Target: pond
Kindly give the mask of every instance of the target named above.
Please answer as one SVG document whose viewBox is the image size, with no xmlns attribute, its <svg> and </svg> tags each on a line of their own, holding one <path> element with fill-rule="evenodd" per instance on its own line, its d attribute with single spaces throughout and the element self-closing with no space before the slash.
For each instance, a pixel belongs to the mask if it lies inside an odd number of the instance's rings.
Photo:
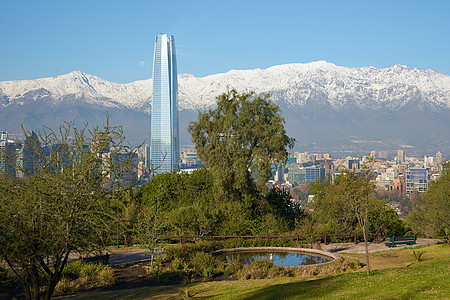
<svg viewBox="0 0 450 300">
<path fill-rule="evenodd" d="M 248 264 L 256 260 L 267 260 L 271 261 L 275 265 L 286 267 L 293 267 L 298 266 L 318 264 L 328 262 L 332 260 L 321 256 L 298 252 L 293 253 L 291 252 L 269 252 L 265 251 L 263 252 L 257 251 L 259 252 L 239 252 L 227 253 L 219 254 L 218 257 L 221 258 L 234 261 L 238 260 L 244 263 Z"/>
</svg>

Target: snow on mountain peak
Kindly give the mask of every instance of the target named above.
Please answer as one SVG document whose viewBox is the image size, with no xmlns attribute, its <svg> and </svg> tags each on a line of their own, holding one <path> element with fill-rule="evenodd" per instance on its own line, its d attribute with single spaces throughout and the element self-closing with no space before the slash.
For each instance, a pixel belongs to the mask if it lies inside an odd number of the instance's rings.
<svg viewBox="0 0 450 300">
<path fill-rule="evenodd" d="M 318 61 L 307 63 L 298 63 L 273 66 L 266 69 L 240 70 L 231 70 L 225 73 L 211 75 L 200 78 L 187 74 L 178 74 L 178 91 L 179 107 L 184 110 L 214 105 L 216 96 L 224 92 L 229 88 L 234 88 L 240 91 L 254 91 L 258 94 L 270 93 L 274 102 L 282 101 L 292 106 L 301 106 L 315 101 L 319 101 L 337 109 L 350 104 L 379 109 L 398 110 L 412 99 L 421 99 L 436 108 L 443 107 L 450 108 L 450 76 L 433 70 L 427 70 L 401 65 L 396 65 L 386 68 L 365 67 L 361 68 L 342 67 L 325 61 Z M 42 79 L 0 82 L 0 99 L 6 99 L 5 103 L 19 103 L 21 99 L 31 91 L 41 91 L 33 94 L 45 93 L 47 99 L 57 104 L 72 99 L 108 106 L 122 106 L 135 110 L 150 112 L 152 89 L 152 79 L 142 80 L 124 84 L 112 83 L 95 76 L 78 71 L 74 71 L 67 74 Z M 39 97 L 34 97 L 33 101 L 38 101 Z M 6 105 L 1 101 L 0 105 Z"/>
</svg>

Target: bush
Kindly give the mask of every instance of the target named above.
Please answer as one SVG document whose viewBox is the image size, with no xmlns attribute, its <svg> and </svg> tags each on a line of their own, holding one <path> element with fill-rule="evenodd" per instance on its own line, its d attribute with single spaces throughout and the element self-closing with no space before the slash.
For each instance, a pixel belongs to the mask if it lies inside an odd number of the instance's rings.
<svg viewBox="0 0 450 300">
<path fill-rule="evenodd" d="M 423 261 L 423 257 L 426 252 L 425 250 L 411 250 L 410 252 L 417 262 L 419 262 Z"/>
<path fill-rule="evenodd" d="M 297 276 L 310 276 L 323 275 L 336 274 L 348 271 L 355 271 L 361 268 L 361 264 L 358 260 L 354 259 L 345 259 L 341 257 L 335 261 L 330 263 L 325 264 L 313 265 L 309 265 L 295 268 L 294 271 Z"/>
<path fill-rule="evenodd" d="M 182 269 L 183 265 L 183 261 L 182 260 L 178 258 L 174 258 L 172 261 L 172 267 L 174 270 L 178 270 Z"/>
<path fill-rule="evenodd" d="M 78 260 L 71 263 L 65 265 L 65 266 L 62 273 L 62 277 L 73 279 L 80 277 L 81 271 L 81 270 L 84 266 L 86 263 L 81 260 Z"/>
<path fill-rule="evenodd" d="M 173 260 L 174 258 L 178 258 L 185 261 L 190 261 L 197 252 L 210 252 L 221 248 L 222 244 L 218 242 L 212 242 L 200 241 L 195 243 L 189 244 L 184 244 L 171 246 L 166 248 L 166 256 L 169 260 Z"/>
<path fill-rule="evenodd" d="M 205 279 L 205 280 L 209 280 L 212 279 L 212 278 L 214 274 L 214 269 L 212 268 L 205 268 L 202 273 Z"/>
<path fill-rule="evenodd" d="M 64 294 L 71 294 L 77 292 L 79 288 L 79 284 L 73 281 L 66 277 L 63 277 L 58 283 L 55 288 L 55 292 L 57 293 Z"/>
<path fill-rule="evenodd" d="M 193 258 L 192 261 L 193 264 L 204 269 L 211 268 L 213 269 L 219 265 L 219 262 L 216 257 L 215 257 L 211 254 L 206 253 L 202 252 L 197 252 Z"/>
<path fill-rule="evenodd" d="M 100 282 L 107 286 L 110 286 L 115 284 L 116 283 L 116 279 L 114 276 L 114 272 L 109 266 L 105 266 L 99 273 L 98 276 L 98 280 L 99 278 Z"/>
<path fill-rule="evenodd" d="M 104 266 L 100 264 L 94 264 L 84 263 L 80 271 L 80 280 L 82 284 L 87 284 L 97 278 L 99 274 L 104 268 Z"/>
<path fill-rule="evenodd" d="M 87 263 L 81 260 L 78 260 L 66 265 L 63 270 L 61 279 L 55 289 L 56 292 L 65 294 L 66 293 L 73 293 L 77 291 L 81 286 L 91 285 L 102 286 L 108 286 L 112 285 L 116 282 L 116 278 L 114 276 L 114 271 L 110 267 L 101 264 L 97 264 Z"/>
<path fill-rule="evenodd" d="M 166 283 L 168 281 L 169 277 L 169 273 L 165 272 L 161 272 L 157 277 L 159 282 L 162 283 Z"/>
<path fill-rule="evenodd" d="M 0 283 L 4 283 L 4 282 L 8 281 L 9 277 L 9 274 L 8 269 L 4 268 L 5 267 L 0 266 Z"/>
<path fill-rule="evenodd" d="M 249 264 L 244 265 L 241 271 L 240 275 L 241 279 L 262 279 L 267 278 L 270 269 L 274 267 L 273 263 L 267 260 L 263 259 L 258 259 Z"/>
</svg>

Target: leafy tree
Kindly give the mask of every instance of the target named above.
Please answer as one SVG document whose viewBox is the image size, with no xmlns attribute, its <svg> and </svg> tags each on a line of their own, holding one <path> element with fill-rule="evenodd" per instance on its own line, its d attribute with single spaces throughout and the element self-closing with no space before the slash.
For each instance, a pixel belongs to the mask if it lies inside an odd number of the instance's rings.
<svg viewBox="0 0 450 300">
<path fill-rule="evenodd" d="M 413 229 L 417 232 L 426 235 L 424 236 L 437 237 L 448 236 L 450 231 L 450 173 L 449 162 L 447 162 L 441 176 L 435 181 L 430 182 L 427 192 L 422 196 L 416 198 L 413 209 L 409 216 L 409 220 Z"/>
<path fill-rule="evenodd" d="M 44 299 L 50 299 L 55 287 L 59 280 L 70 253 L 99 249 L 102 245 L 102 236 L 107 230 L 111 214 L 110 189 L 101 188 L 113 181 L 120 183 L 123 174 L 129 172 L 134 151 L 125 145 L 121 127 L 110 127 L 108 120 L 103 128 L 96 127 L 90 130 L 86 124 L 81 128 L 76 128 L 73 123 L 65 123 L 56 131 L 46 129 L 36 135 L 24 132 L 28 142 L 24 146 L 24 150 L 34 154 L 34 167 L 32 173 L 16 164 L 17 169 L 24 173 L 24 178 L 16 178 L 13 173 L 0 173 L 0 255 L 20 280 L 29 299 L 39 299 L 41 285 L 44 284 Z M 12 163 L 17 162 L 18 157 L 12 153 L 3 153 L 4 158 Z"/>
<path fill-rule="evenodd" d="M 277 217 L 278 223 L 286 223 L 286 228 L 285 232 L 289 230 L 294 228 L 295 222 L 305 217 L 306 216 L 304 212 L 299 205 L 295 204 L 291 201 L 291 194 L 287 190 L 276 187 L 272 187 L 269 191 L 265 197 L 267 205 L 265 211 L 263 209 L 262 214 L 264 215 L 270 213 Z"/>
<path fill-rule="evenodd" d="M 328 225 L 328 229 L 333 228 L 336 233 L 350 232 L 354 231 L 358 228 L 362 231 L 364 238 L 366 256 L 367 272 L 369 274 L 368 239 L 367 237 L 369 229 L 376 230 L 375 226 L 384 226 L 389 231 L 401 231 L 403 227 L 398 215 L 390 209 L 384 206 L 380 201 L 376 199 L 374 192 L 373 173 L 372 169 L 373 161 L 369 161 L 359 172 L 347 170 L 338 176 L 333 183 L 326 181 L 318 181 L 310 186 L 311 193 L 315 194 L 313 206 L 316 219 L 320 223 L 324 223 Z"/>
<path fill-rule="evenodd" d="M 204 112 L 198 112 L 198 122 L 191 122 L 188 129 L 191 134 L 199 157 L 211 171 L 217 188 L 219 198 L 230 198 L 246 201 L 251 200 L 256 193 L 255 186 L 264 195 L 266 191 L 266 183 L 271 174 L 270 163 L 280 163 L 286 159 L 288 155 L 286 147 L 292 147 L 295 141 L 286 135 L 279 107 L 268 100 L 268 95 L 264 97 L 255 97 L 253 92 L 239 94 L 234 88 L 217 97 L 217 107 Z"/>
</svg>

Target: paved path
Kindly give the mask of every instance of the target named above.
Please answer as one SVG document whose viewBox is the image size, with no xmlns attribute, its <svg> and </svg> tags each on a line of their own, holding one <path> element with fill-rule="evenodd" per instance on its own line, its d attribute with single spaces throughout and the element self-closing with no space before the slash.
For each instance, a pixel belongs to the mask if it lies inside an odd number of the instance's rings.
<svg viewBox="0 0 450 300">
<path fill-rule="evenodd" d="M 444 242 L 442 240 L 434 239 L 430 239 L 418 238 L 415 245 L 408 245 L 402 244 L 392 248 L 387 247 L 385 244 L 386 241 L 378 244 L 376 243 L 369 243 L 368 248 L 370 252 L 374 252 L 392 250 L 399 249 L 407 247 L 410 248 L 432 244 L 436 244 Z M 327 250 L 334 253 L 365 253 L 365 247 L 364 242 L 361 242 L 357 244 L 351 243 L 333 243 L 326 245 L 322 245 L 322 250 Z"/>
<path fill-rule="evenodd" d="M 151 255 L 149 251 L 145 249 L 135 248 L 122 249 L 108 249 L 106 252 L 110 254 L 109 264 L 114 265 L 121 265 L 139 262 L 149 260 L 151 259 Z"/>
</svg>

